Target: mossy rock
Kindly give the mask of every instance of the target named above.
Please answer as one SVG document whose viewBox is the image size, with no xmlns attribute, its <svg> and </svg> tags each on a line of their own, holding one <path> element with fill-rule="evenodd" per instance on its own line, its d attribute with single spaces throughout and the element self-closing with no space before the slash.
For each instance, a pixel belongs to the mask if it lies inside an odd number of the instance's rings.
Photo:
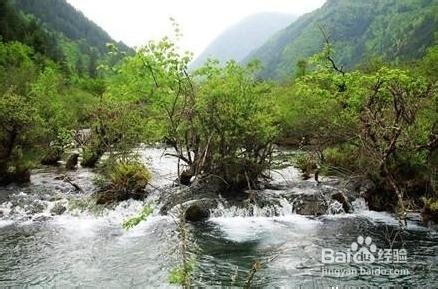
<svg viewBox="0 0 438 289">
<path fill-rule="evenodd" d="M 67 170 L 73 170 L 77 167 L 78 163 L 79 154 L 77 153 L 72 153 L 68 158 L 65 166 Z"/>
</svg>

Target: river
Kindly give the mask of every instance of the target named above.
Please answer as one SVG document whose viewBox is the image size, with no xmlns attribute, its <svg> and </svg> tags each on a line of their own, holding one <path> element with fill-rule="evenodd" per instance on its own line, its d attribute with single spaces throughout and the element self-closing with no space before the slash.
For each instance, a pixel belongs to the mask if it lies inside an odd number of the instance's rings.
<svg viewBox="0 0 438 289">
<path fill-rule="evenodd" d="M 248 274 L 255 261 L 261 262 L 261 269 L 254 275 L 253 288 L 346 288 L 364 288 L 360 286 L 403 286 L 410 288 L 438 288 L 438 232 L 422 225 L 418 214 L 409 214 L 407 227 L 403 230 L 394 216 L 388 213 L 369 211 L 361 198 L 354 203 L 354 213 L 328 214 L 317 217 L 294 214 L 294 204 L 282 199 L 274 209 L 254 206 L 250 210 L 223 205 L 213 210 L 209 219 L 203 222 L 189 225 L 192 252 L 197 260 L 192 282 L 199 287 L 230 288 L 241 288 L 248 278 Z M 70 177 L 84 189 L 85 193 L 76 192 L 69 184 L 56 179 L 60 173 L 59 169 L 47 168 L 33 171 L 31 184 L 23 187 L 12 186 L 0 188 L 0 288 L 172 288 L 168 281 L 170 269 L 178 263 L 178 241 L 175 222 L 171 217 L 160 215 L 157 209 L 149 219 L 131 230 L 124 230 L 121 225 L 124 220 L 140 212 L 145 203 L 155 202 L 157 192 L 144 201 L 125 201 L 111 208 L 95 210 L 86 203 L 93 188 L 93 171 L 78 168 Z M 154 175 L 153 187 L 162 188 L 174 181 L 176 171 L 175 159 L 163 155 L 163 149 L 149 148 L 141 151 L 143 159 L 151 168 Z M 313 180 L 302 181 L 296 168 L 286 167 L 273 176 L 273 182 L 281 182 L 305 194 L 317 187 Z M 364 248 L 376 258 L 371 262 L 361 262 L 341 258 L 346 251 L 350 255 Z M 54 214 L 55 208 L 64 204 L 68 211 Z M 323 261 L 323 251 L 328 254 Z M 386 259 L 391 252 L 391 260 Z"/>
</svg>

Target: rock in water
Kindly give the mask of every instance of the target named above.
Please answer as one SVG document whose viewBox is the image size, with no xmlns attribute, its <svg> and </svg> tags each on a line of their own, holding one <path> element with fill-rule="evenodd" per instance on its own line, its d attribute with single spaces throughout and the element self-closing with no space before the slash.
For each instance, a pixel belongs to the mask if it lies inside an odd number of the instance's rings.
<svg viewBox="0 0 438 289">
<path fill-rule="evenodd" d="M 184 216 L 186 221 L 190 222 L 194 222 L 201 221 L 208 219 L 210 215 L 210 211 L 211 203 L 213 203 L 213 201 L 209 200 L 204 201 L 200 200 L 201 201 L 196 201 L 192 204 L 188 206 L 185 212 Z"/>
<path fill-rule="evenodd" d="M 313 194 L 307 194 L 299 195 L 294 201 L 294 208 L 296 213 L 302 215 L 306 215 L 319 216 L 327 213 L 328 208 L 328 204 L 323 195 L 319 193 Z"/>
<path fill-rule="evenodd" d="M 67 210 L 65 206 L 59 202 L 54 205 L 54 206 L 50 211 L 51 215 L 61 215 Z"/>
<path fill-rule="evenodd" d="M 345 212 L 348 213 L 351 211 L 351 206 L 349 202 L 348 201 L 347 197 L 342 192 L 339 192 L 332 194 L 331 197 L 333 200 L 339 201 L 338 202 L 343 205 L 342 206 Z"/>
<path fill-rule="evenodd" d="M 78 163 L 79 154 L 77 153 L 72 153 L 67 160 L 66 164 L 65 166 L 67 170 L 74 170 L 76 167 Z"/>
</svg>

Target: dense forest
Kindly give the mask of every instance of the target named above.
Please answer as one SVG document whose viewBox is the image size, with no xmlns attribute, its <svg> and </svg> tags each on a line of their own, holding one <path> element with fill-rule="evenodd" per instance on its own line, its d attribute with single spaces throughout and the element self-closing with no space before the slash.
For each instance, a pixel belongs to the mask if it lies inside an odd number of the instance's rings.
<svg viewBox="0 0 438 289">
<path fill-rule="evenodd" d="M 438 75 L 437 0 L 371 1 L 330 0 L 320 9 L 302 17 L 278 34 L 251 56 L 260 59 L 241 64 L 232 60 L 223 65 L 213 59 L 194 71 L 188 70 L 191 54 L 181 52 L 169 38 L 150 42 L 134 52 L 124 45 L 115 43 L 107 34 L 64 1 L 1 1 L 0 5 L 0 181 L 1 185 L 29 182 L 33 168 L 56 165 L 64 159 L 68 169 L 74 169 L 79 161 L 82 167 L 95 168 L 100 173 L 99 190 L 94 202 L 104 204 L 145 197 L 145 186 L 151 181 L 151 173 L 135 151 L 141 144 L 164 143 L 174 149 L 170 155 L 178 159 L 178 183 L 189 186 L 196 180 L 214 176 L 221 180 L 219 192 L 229 198 L 242 196 L 265 185 L 275 164 L 276 149 L 280 145 L 293 147 L 303 153 L 289 162 L 299 167 L 304 177 L 333 176 L 371 183 L 364 196 L 371 210 L 395 212 L 402 221 L 408 212 L 422 210 L 424 220 L 438 222 Z M 182 269 L 173 273 L 172 282 L 190 287 L 191 265 L 184 258 Z M 147 217 L 151 210 L 148 206 L 141 215 L 124 225 L 131 228 Z M 68 153 L 75 141 L 80 147 L 80 155 Z M 263 78 L 282 79 L 278 83 Z"/>
<path fill-rule="evenodd" d="M 266 78 L 285 79 L 297 72 L 295 64 L 300 60 L 305 60 L 322 49 L 321 32 L 321 26 L 330 34 L 331 42 L 337 52 L 336 59 L 339 64 L 349 69 L 359 65 L 368 63 L 372 59 L 379 59 L 395 65 L 401 65 L 407 61 L 420 58 L 426 53 L 427 48 L 433 45 L 438 24 L 438 2 L 434 0 L 395 0 L 389 1 L 329 0 L 320 8 L 301 17 L 285 29 L 275 35 L 261 47 L 249 55 L 247 59 L 260 59 L 264 67 L 259 75 Z"/>
</svg>

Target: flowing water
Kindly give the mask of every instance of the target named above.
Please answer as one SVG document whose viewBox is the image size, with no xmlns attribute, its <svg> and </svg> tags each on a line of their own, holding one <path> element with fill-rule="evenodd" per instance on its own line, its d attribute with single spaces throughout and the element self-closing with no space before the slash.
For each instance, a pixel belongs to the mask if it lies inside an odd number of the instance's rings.
<svg viewBox="0 0 438 289">
<path fill-rule="evenodd" d="M 418 214 L 409 216 L 407 229 L 401 230 L 397 221 L 392 214 L 369 211 L 361 198 L 354 203 L 355 211 L 351 214 L 331 214 L 339 211 L 335 202 L 326 215 L 315 218 L 293 214 L 294 203 L 280 197 L 276 206 L 260 207 L 253 205 L 249 210 L 229 205 L 225 201 L 214 210 L 207 221 L 189 226 L 191 238 L 195 243 L 190 246 L 197 262 L 192 282 L 200 287 L 243 287 L 254 262 L 262 262 L 261 270 L 254 275 L 253 288 L 341 288 L 371 288 L 375 286 L 402 286 L 409 288 L 438 288 L 438 232 L 421 225 Z M 56 179 L 61 173 L 54 169 L 34 171 L 31 185 L 24 187 L 6 187 L 0 189 L 0 288 L 164 288 L 171 287 L 168 282 L 169 270 L 178 263 L 178 241 L 175 222 L 171 217 L 159 215 L 156 211 L 147 221 L 128 231 L 121 228 L 122 221 L 141 211 L 144 201 L 126 201 L 112 208 L 97 210 L 87 209 L 87 193 L 93 190 L 93 172 L 81 168 L 69 177 L 84 189 L 85 193 L 75 192 L 71 185 Z M 353 248 L 352 243 L 359 242 L 358 236 L 371 237 L 376 248 L 397 251 L 402 248 L 406 249 L 407 262 L 393 263 L 377 260 L 373 263 L 341 262 L 330 264 L 322 263 L 322 250 L 328 249 L 341 253 Z M 155 188 L 171 184 L 176 175 L 176 164 L 174 159 L 163 155 L 163 149 L 150 149 L 141 150 L 142 157 L 151 167 L 155 178 L 153 184 Z M 317 188 L 313 181 L 302 181 L 294 168 L 288 167 L 273 175 L 273 183 L 306 195 Z M 63 214 L 57 216 L 56 208 L 64 206 L 68 208 Z M 145 202 L 153 202 L 156 192 Z"/>
</svg>

